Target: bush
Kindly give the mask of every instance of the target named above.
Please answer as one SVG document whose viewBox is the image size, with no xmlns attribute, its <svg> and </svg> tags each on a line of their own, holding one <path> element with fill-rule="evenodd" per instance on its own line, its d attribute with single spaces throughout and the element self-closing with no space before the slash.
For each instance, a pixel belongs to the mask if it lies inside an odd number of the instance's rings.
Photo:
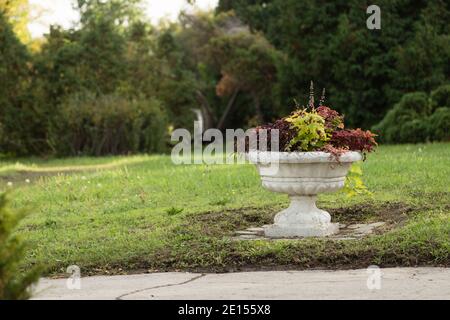
<svg viewBox="0 0 450 320">
<path fill-rule="evenodd" d="M 389 143 L 400 143 L 425 141 L 427 137 L 426 126 L 427 128 L 427 117 L 429 110 L 429 104 L 427 95 L 422 92 L 406 93 L 397 104 L 390 110 L 387 113 L 383 120 L 377 125 L 372 128 L 380 137 L 381 141 Z"/>
<path fill-rule="evenodd" d="M 438 109 L 428 118 L 428 125 L 430 134 L 430 138 L 435 141 L 450 141 L 450 107 L 443 107 Z"/>
<path fill-rule="evenodd" d="M 72 96 L 62 104 L 51 134 L 50 142 L 58 155 L 105 155 L 124 154 L 141 152 L 160 153 L 165 151 L 168 140 L 168 123 L 167 116 L 159 101 L 155 99 L 130 99 L 114 94 L 97 96 L 89 92 Z"/>
<path fill-rule="evenodd" d="M 432 111 L 434 111 L 438 108 L 443 107 L 450 107 L 450 84 L 448 85 L 444 85 L 439 87 L 431 93 L 431 103 Z"/>
<path fill-rule="evenodd" d="M 429 136 L 429 128 L 427 118 L 423 120 L 415 119 L 404 123 L 399 125 L 398 136 L 398 141 L 404 143 L 417 143 L 427 141 Z"/>
<path fill-rule="evenodd" d="M 414 112 L 418 115 L 426 115 L 429 111 L 429 107 L 428 96 L 423 92 L 414 92 L 403 95 L 400 101 L 397 106 L 397 108 Z"/>
<path fill-rule="evenodd" d="M 20 264 L 24 257 L 26 247 L 20 236 L 14 232 L 18 224 L 25 214 L 24 212 L 14 212 L 8 207 L 8 203 L 5 193 L 0 196 L 0 300 L 11 300 L 28 299 L 30 296 L 30 286 L 39 279 L 40 270 L 35 268 L 27 272 L 20 271 Z"/>
<path fill-rule="evenodd" d="M 433 91 L 430 97 L 430 104 L 426 95 L 421 92 L 407 94 L 390 110 L 379 124 L 373 127 L 373 130 L 379 134 L 382 141 L 388 143 L 416 143 L 430 141 L 446 141 L 450 140 L 449 132 L 450 116 L 450 108 L 446 106 L 450 104 L 450 85 L 444 85 Z"/>
</svg>

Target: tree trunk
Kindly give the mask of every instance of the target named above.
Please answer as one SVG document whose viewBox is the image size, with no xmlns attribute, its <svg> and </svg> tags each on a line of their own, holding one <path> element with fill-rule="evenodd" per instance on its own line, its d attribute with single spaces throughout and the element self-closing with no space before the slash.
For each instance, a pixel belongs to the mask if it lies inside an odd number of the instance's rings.
<svg viewBox="0 0 450 320">
<path fill-rule="evenodd" d="M 255 110 L 257 118 L 257 120 L 259 124 L 263 124 L 264 120 L 263 112 L 262 111 L 261 107 L 260 98 L 258 94 L 257 93 L 253 93 L 253 98 L 255 106 Z"/>
<path fill-rule="evenodd" d="M 204 130 L 206 130 L 213 127 L 215 122 L 215 118 L 213 114 L 209 104 L 206 98 L 200 90 L 196 90 L 197 98 L 200 104 L 202 114 L 204 122 L 203 126 Z"/>
<path fill-rule="evenodd" d="M 234 109 L 235 105 L 235 101 L 238 94 L 240 90 L 238 87 L 233 93 L 229 101 L 228 102 L 227 106 L 219 121 L 217 125 L 217 127 L 219 130 L 223 130 L 225 126 L 227 120 L 229 116 Z"/>
</svg>

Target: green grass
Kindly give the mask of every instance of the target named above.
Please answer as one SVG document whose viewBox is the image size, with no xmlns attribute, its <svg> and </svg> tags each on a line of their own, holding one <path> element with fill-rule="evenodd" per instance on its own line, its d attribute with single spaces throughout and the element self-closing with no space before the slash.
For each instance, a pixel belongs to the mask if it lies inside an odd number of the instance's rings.
<svg viewBox="0 0 450 320">
<path fill-rule="evenodd" d="M 383 266 L 408 265 L 450 265 L 450 143 L 420 145 L 382 146 L 363 163 L 364 181 L 373 195 L 349 198 L 341 193 L 319 196 L 319 205 L 330 210 L 336 221 L 358 221 L 392 219 L 394 227 L 385 233 L 359 240 L 335 241 L 321 239 L 273 241 L 230 241 L 233 231 L 270 222 L 277 210 L 289 203 L 287 197 L 265 191 L 260 185 L 259 176 L 252 165 L 172 165 L 169 156 L 146 156 L 58 159 L 53 160 L 23 159 L 16 161 L 0 160 L 0 190 L 12 189 L 13 205 L 17 207 L 30 207 L 32 213 L 21 226 L 21 230 L 29 241 L 31 249 L 24 267 L 34 264 L 44 265 L 48 274 L 64 273 L 67 266 L 74 264 L 80 266 L 84 274 L 102 274 L 144 270 L 234 270 L 246 268 L 345 268 L 377 264 Z M 8 181 L 14 183 L 12 188 L 7 186 Z"/>
</svg>

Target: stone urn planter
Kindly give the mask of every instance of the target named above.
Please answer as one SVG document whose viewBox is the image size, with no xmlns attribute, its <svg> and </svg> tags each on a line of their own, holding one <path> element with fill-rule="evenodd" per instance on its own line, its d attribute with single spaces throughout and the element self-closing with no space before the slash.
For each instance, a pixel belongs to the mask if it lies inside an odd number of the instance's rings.
<svg viewBox="0 0 450 320">
<path fill-rule="evenodd" d="M 326 236 L 336 233 L 339 229 L 338 224 L 331 223 L 331 217 L 329 213 L 316 207 L 317 194 L 336 191 L 344 186 L 346 176 L 352 163 L 363 159 L 359 152 L 348 151 L 339 157 L 339 163 L 330 153 L 320 152 L 273 152 L 251 151 L 248 154 L 248 160 L 257 166 L 262 182 L 262 186 L 270 191 L 288 194 L 291 202 L 289 207 L 280 212 L 275 216 L 273 224 L 264 228 L 265 236 L 276 238 Z"/>
</svg>

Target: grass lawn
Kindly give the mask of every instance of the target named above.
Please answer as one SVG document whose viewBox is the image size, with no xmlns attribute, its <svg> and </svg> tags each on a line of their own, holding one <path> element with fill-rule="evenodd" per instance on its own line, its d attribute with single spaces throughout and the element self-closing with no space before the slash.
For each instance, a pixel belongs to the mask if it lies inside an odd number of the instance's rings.
<svg viewBox="0 0 450 320">
<path fill-rule="evenodd" d="M 373 195 L 349 198 L 343 193 L 320 196 L 318 204 L 331 212 L 333 221 L 346 222 L 369 221 L 386 221 L 388 226 L 385 231 L 360 240 L 337 241 L 324 239 L 235 241 L 230 238 L 234 231 L 271 222 L 274 214 L 288 204 L 287 196 L 271 193 L 261 188 L 258 174 L 252 165 L 194 165 L 176 166 L 171 163 L 170 156 L 145 156 L 59 159 L 55 160 L 21 159 L 14 161 L 0 160 L 0 190 L 12 189 L 13 207 L 30 207 L 32 212 L 20 227 L 31 246 L 26 264 L 39 264 L 45 266 L 47 274 L 54 275 L 65 273 L 66 267 L 73 264 L 80 266 L 83 275 L 121 273 L 146 270 L 203 270 L 218 271 L 252 269 L 305 268 L 338 268 L 365 267 L 371 264 L 383 266 L 438 265 L 450 266 L 450 143 L 419 145 L 382 146 L 363 163 L 364 181 Z M 8 181 L 14 183 L 12 188 L 7 186 Z"/>
</svg>

